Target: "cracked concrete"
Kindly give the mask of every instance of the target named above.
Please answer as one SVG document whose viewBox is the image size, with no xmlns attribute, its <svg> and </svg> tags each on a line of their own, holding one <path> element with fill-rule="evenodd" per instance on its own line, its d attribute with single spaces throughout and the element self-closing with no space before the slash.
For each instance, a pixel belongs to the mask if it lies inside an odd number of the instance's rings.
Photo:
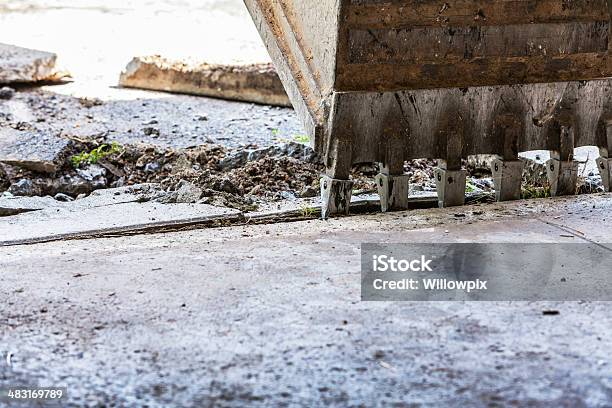
<svg viewBox="0 0 612 408">
<path fill-rule="evenodd" d="M 254 406 L 601 407 L 612 407 L 611 316 L 609 302 L 371 303 L 360 302 L 359 247 L 362 242 L 579 242 L 611 243 L 610 194 L 457 208 L 360 215 L 333 220 L 255 225 L 249 222 L 228 227 L 0 247 L 0 386 L 31 385 L 66 385 L 70 391 L 64 406 L 237 407 Z M 191 10 L 183 0 L 158 0 L 143 13 L 132 0 L 80 1 L 82 7 L 54 7 L 41 0 L 16 1 L 0 7 L 0 32 L 6 40 L 27 38 L 28 45 L 50 50 L 55 43 L 80 81 L 52 89 L 56 92 L 101 97 L 108 102 L 81 107 L 77 99 L 30 91 L 19 92 L 0 109 L 8 122 L 34 122 L 34 130 L 79 137 L 103 135 L 123 143 L 141 141 L 177 147 L 216 141 L 233 147 L 254 142 L 266 147 L 275 136 L 290 138 L 301 129 L 293 112 L 246 104 L 109 88 L 126 61 L 138 52 L 170 54 L 181 43 L 181 53 L 194 55 L 194 48 L 203 58 L 240 49 L 243 54 L 266 54 L 240 1 L 188 1 L 199 6 Z M 65 218 L 62 208 L 71 204 L 60 204 L 49 233 L 102 224 L 77 213 Z M 202 49 L 202 40 L 226 26 L 240 27 L 240 32 L 214 42 L 220 49 Z M 168 19 L 182 22 L 181 42 L 161 28 Z M 102 218 L 105 225 L 131 218 L 129 213 L 115 211 Z M 10 240 L 16 233 L 0 230 L 0 240 Z M 108 29 L 124 41 L 108 41 Z M 4 363 L 8 352 L 13 356 L 11 366 Z M 74 21 L 59 27 L 56 21 Z M 73 41 L 77 31 L 83 41 Z M 142 45 L 145 38 L 154 49 Z M 158 132 L 143 132 L 153 126 Z"/>
<path fill-rule="evenodd" d="M 0 304 L 0 353 L 13 352 L 13 366 L 0 363 L 0 386 L 19 384 L 49 384 L 69 386 L 69 406 L 411 406 L 454 406 L 609 407 L 612 403 L 611 317 L 609 302 L 369 303 L 360 301 L 359 247 L 362 242 L 612 242 L 611 195 L 601 195 L 357 216 L 326 221 L 313 220 L 289 224 L 247 225 L 203 230 L 0 248 L 0 293 L 5 302 Z"/>
</svg>

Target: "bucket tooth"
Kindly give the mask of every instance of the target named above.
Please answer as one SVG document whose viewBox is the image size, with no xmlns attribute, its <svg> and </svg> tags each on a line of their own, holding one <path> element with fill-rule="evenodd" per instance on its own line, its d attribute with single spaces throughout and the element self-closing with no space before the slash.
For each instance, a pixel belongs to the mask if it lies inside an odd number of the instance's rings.
<svg viewBox="0 0 612 408">
<path fill-rule="evenodd" d="M 563 161 L 553 158 L 546 162 L 548 179 L 551 189 L 551 194 L 553 197 L 569 195 L 575 195 L 576 191 L 577 178 L 578 174 L 578 162 L 573 160 L 567 161 Z"/>
<path fill-rule="evenodd" d="M 396 210 L 403 210 L 408 209 L 409 189 L 409 181 L 410 177 L 407 175 L 390 175 L 382 173 L 376 176 L 376 182 L 380 198 L 381 208 L 382 212 L 386 212 Z"/>
<path fill-rule="evenodd" d="M 495 154 L 504 161 L 497 184 L 497 199 L 504 200 L 518 198 L 518 151 L 546 150 L 555 152 L 549 172 L 554 195 L 573 194 L 577 171 L 572 155 L 575 147 L 603 145 L 602 125 L 610 127 L 612 116 L 612 70 L 609 26 L 612 16 L 611 0 L 550 0 L 534 14 L 534 7 L 505 7 L 511 3 L 535 5 L 538 1 L 448 1 L 443 8 L 449 24 L 432 24 L 434 0 L 324 0 L 315 3 L 295 0 L 244 0 L 274 63 L 280 79 L 315 151 L 323 159 L 329 188 L 323 191 L 325 215 L 347 211 L 351 166 L 382 161 L 389 171 L 382 171 L 384 207 L 403 206 L 394 192 L 393 176 L 405 173 L 398 163 L 423 158 L 447 161 L 436 170 L 440 206 L 464 205 L 466 174 L 461 168 L 463 159 L 477 154 Z M 547 55 L 537 52 L 526 52 L 523 38 L 537 38 L 549 51 Z M 482 4 L 483 12 L 474 17 L 475 4 Z M 441 47 L 449 58 L 439 58 Z M 609 133 L 606 148 L 611 147 Z"/>
<path fill-rule="evenodd" d="M 334 179 L 328 176 L 323 176 L 320 181 L 321 191 L 322 217 L 324 219 L 334 215 L 348 215 L 349 213 L 352 192 L 353 182 L 349 180 Z"/>
<path fill-rule="evenodd" d="M 551 151 L 551 159 L 546 162 L 548 180 L 551 188 L 551 196 L 555 197 L 559 196 L 576 195 L 579 162 L 574 160 L 575 135 L 574 118 L 568 115 L 563 115 L 558 121 L 559 151 Z"/>
<path fill-rule="evenodd" d="M 524 162 L 520 160 L 505 160 L 497 159 L 492 162 L 491 166 L 495 188 L 496 201 L 509 201 L 521 199 L 521 189 L 522 175 L 524 166 Z"/>
<path fill-rule="evenodd" d="M 612 159 L 605 157 L 599 157 L 596 161 L 602 180 L 603 185 L 606 192 L 612 192 L 612 183 L 611 185 L 612 179 Z"/>
<path fill-rule="evenodd" d="M 599 170 L 604 188 L 606 192 L 612 192 L 612 158 L 609 156 L 612 151 L 612 121 L 608 120 L 605 127 L 606 138 L 604 145 L 599 147 L 600 153 L 600 157 L 596 160 L 597 166 Z"/>
<path fill-rule="evenodd" d="M 456 206 L 461 206 L 465 204 L 465 193 L 467 172 L 464 170 L 449 170 L 439 167 L 434 171 L 437 186 L 438 202 L 440 208 Z"/>
</svg>

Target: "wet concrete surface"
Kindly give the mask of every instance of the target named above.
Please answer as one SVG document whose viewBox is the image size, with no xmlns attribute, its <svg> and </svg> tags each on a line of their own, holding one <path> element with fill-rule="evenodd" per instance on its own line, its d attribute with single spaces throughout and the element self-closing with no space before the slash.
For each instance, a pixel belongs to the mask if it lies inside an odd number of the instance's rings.
<svg viewBox="0 0 612 408">
<path fill-rule="evenodd" d="M 0 354 L 13 353 L 12 366 L 0 362 L 0 387 L 18 384 L 68 385 L 70 406 L 452 406 L 611 407 L 612 403 L 611 315 L 609 302 L 369 303 L 360 301 L 359 248 L 362 242 L 594 242 L 609 244 L 612 240 L 611 195 L 599 195 L 455 208 L 366 215 L 332 220 L 266 225 L 249 225 L 164 234 L 52 243 L 0 249 L 0 317 Z"/>
</svg>

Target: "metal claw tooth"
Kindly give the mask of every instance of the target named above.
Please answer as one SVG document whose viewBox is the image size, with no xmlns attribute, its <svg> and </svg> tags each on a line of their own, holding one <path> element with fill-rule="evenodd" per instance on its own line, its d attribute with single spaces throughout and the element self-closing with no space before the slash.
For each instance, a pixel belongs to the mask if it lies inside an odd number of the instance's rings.
<svg viewBox="0 0 612 408">
<path fill-rule="evenodd" d="M 493 179 L 495 186 L 496 201 L 506 201 L 517 200 L 521 198 L 521 189 L 522 175 L 524 167 L 524 162 L 520 160 L 507 161 L 499 159 L 495 159 L 491 164 Z"/>
<path fill-rule="evenodd" d="M 461 206 L 465 204 L 465 194 L 467 171 L 463 170 L 449 170 L 437 167 L 434 173 L 437 186 L 439 208 L 457 206 Z"/>
<path fill-rule="evenodd" d="M 551 196 L 555 197 L 569 195 L 575 195 L 578 175 L 578 162 L 573 160 L 568 161 L 564 161 L 556 159 L 551 159 L 546 162 L 548 180 L 551 188 Z"/>
<path fill-rule="evenodd" d="M 604 157 L 599 157 L 596 161 L 602 180 L 602 183 L 606 192 L 612 192 L 612 159 Z"/>
<path fill-rule="evenodd" d="M 327 176 L 323 176 L 320 181 L 321 189 L 322 218 L 325 219 L 333 215 L 338 215 L 342 214 L 347 215 L 349 214 L 350 205 L 352 194 L 353 181 L 347 180 L 334 179 Z"/>
<path fill-rule="evenodd" d="M 401 175 L 395 176 L 382 173 L 376 177 L 376 182 L 378 189 L 381 205 L 382 212 L 397 210 L 404 210 L 409 208 L 409 181 L 410 177 L 407 175 Z"/>
</svg>

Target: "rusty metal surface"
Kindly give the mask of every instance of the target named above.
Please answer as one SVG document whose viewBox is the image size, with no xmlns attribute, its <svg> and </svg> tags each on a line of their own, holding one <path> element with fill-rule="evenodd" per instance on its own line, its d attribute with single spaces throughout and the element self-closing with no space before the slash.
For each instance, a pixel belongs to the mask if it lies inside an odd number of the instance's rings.
<svg viewBox="0 0 612 408">
<path fill-rule="evenodd" d="M 506 156 L 502 127 L 510 126 L 499 122 L 509 117 L 518 128 L 515 151 L 545 150 L 560 150 L 560 140 L 557 127 L 562 117 L 566 117 L 574 132 L 574 147 L 587 146 L 606 146 L 606 123 L 612 119 L 612 80 L 597 80 L 586 83 L 577 82 L 488 87 L 460 89 L 418 90 L 379 94 L 363 92 L 359 93 L 337 93 L 333 105 L 333 116 L 334 128 L 329 137 L 351 140 L 351 162 L 386 162 L 387 144 L 393 143 L 401 149 L 404 160 L 427 157 L 432 158 L 445 158 L 449 132 L 456 133 L 461 140 L 461 147 L 456 156 L 463 157 L 474 154 L 496 154 Z"/>
<path fill-rule="evenodd" d="M 569 2 L 560 0 L 467 1 L 403 0 L 390 1 L 368 0 L 347 0 L 342 3 L 336 82 L 336 90 L 341 91 L 388 91 L 424 88 L 457 87 L 584 80 L 612 76 L 612 65 L 608 52 L 608 38 L 610 34 L 610 13 L 607 0 L 578 0 Z"/>
<path fill-rule="evenodd" d="M 454 160 L 472 154 L 490 153 L 511 156 L 517 151 L 540 149 L 557 150 L 561 148 L 560 128 L 571 129 L 571 147 L 591 145 L 607 148 L 605 124 L 612 120 L 612 100 L 610 96 L 612 65 L 609 52 L 611 6 L 607 0 L 512 0 L 502 1 L 480 0 L 326 0 L 315 5 L 297 0 L 245 0 L 279 70 L 290 97 L 304 121 L 318 151 L 326 156 L 329 175 L 343 179 L 350 164 L 361 162 L 388 162 L 391 155 L 394 160 L 426 157 Z"/>
</svg>

